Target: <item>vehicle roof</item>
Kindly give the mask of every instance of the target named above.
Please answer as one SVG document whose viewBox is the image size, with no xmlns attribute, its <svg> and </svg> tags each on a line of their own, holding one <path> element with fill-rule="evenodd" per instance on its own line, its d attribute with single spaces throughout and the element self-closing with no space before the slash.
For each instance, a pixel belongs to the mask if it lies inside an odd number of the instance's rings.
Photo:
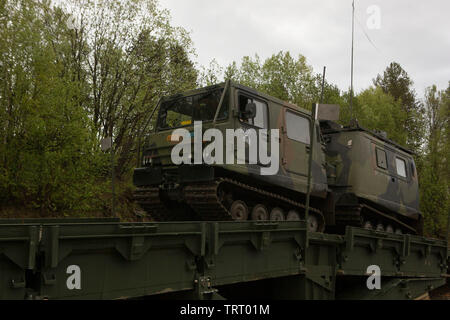
<svg viewBox="0 0 450 320">
<path fill-rule="evenodd" d="M 395 147 L 405 152 L 410 155 L 416 155 L 413 151 L 391 140 L 379 133 L 368 129 L 361 126 L 357 123 L 353 123 L 351 126 L 343 127 L 334 122 L 330 127 L 330 129 L 322 129 L 323 134 L 331 134 L 343 132 L 356 132 L 358 131 L 363 132 L 382 141 Z M 329 123 L 332 121 L 325 121 Z"/>
<path fill-rule="evenodd" d="M 282 105 L 289 108 L 306 114 L 311 116 L 312 112 L 308 110 L 286 101 L 277 98 L 264 93 L 249 87 L 232 81 L 232 85 L 237 88 L 241 89 L 262 97 L 267 100 L 271 100 L 271 101 Z"/>
<path fill-rule="evenodd" d="M 296 111 L 301 112 L 310 116 L 311 116 L 311 111 L 308 110 L 291 103 L 282 100 L 259 91 L 247 86 L 238 83 L 234 81 L 230 80 L 230 85 L 238 89 L 240 89 L 261 97 L 263 98 L 284 106 Z M 163 101 L 172 99 L 176 98 L 185 97 L 216 89 L 221 88 L 225 88 L 226 82 L 221 83 L 205 87 L 195 89 L 183 92 L 178 94 L 167 96 L 162 99 Z"/>
</svg>

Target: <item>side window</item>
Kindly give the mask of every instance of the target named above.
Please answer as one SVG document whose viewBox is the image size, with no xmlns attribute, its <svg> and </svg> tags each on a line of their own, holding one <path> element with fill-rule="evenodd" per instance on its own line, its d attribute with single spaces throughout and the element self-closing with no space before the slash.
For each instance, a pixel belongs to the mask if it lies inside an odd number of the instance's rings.
<svg viewBox="0 0 450 320">
<path fill-rule="evenodd" d="M 256 104 L 256 115 L 254 119 L 239 119 L 243 122 L 256 127 L 264 129 L 269 129 L 268 120 L 268 109 L 266 103 L 243 95 L 239 96 L 239 105 L 240 111 L 244 111 L 247 104 L 252 102 Z"/>
<path fill-rule="evenodd" d="M 260 128 L 268 128 L 268 121 L 267 106 L 265 103 L 258 101 L 255 100 L 254 102 L 256 105 L 257 109 L 256 116 L 253 120 L 253 125 Z"/>
<path fill-rule="evenodd" d="M 377 162 L 378 167 L 382 168 L 383 169 L 387 169 L 387 156 L 385 151 L 378 148 L 376 148 L 376 152 Z"/>
<path fill-rule="evenodd" d="M 396 163 L 397 173 L 398 175 L 405 178 L 407 177 L 406 166 L 406 161 L 397 157 L 396 159 Z"/>
<path fill-rule="evenodd" d="M 297 141 L 307 144 L 310 144 L 310 123 L 308 119 L 287 110 L 286 115 L 286 124 L 287 134 L 288 138 Z"/>
</svg>

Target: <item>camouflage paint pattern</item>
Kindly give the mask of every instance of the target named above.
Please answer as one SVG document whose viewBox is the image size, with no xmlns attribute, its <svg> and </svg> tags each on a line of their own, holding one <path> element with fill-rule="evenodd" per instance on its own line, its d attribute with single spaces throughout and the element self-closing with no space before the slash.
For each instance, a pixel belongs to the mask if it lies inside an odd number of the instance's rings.
<svg viewBox="0 0 450 320">
<path fill-rule="evenodd" d="M 351 194 L 380 208 L 386 208 L 391 211 L 417 219 L 419 214 L 418 178 L 413 158 L 407 150 L 377 135 L 358 127 L 338 130 L 333 133 L 321 132 L 328 143 L 322 141 L 318 120 L 315 124 L 317 141 L 313 151 L 312 182 L 311 194 L 318 208 L 319 199 L 325 199 L 330 192 L 335 193 L 338 205 L 340 195 Z M 268 129 L 280 129 L 279 169 L 277 174 L 272 176 L 260 176 L 260 165 L 249 165 L 230 164 L 216 165 L 229 172 L 236 173 L 246 177 L 251 177 L 257 186 L 262 185 L 296 191 L 300 197 L 305 195 L 307 188 L 309 145 L 289 138 L 286 123 L 287 111 L 305 118 L 311 126 L 311 112 L 294 105 L 230 81 L 230 85 L 226 93 L 228 105 L 227 118 L 216 122 L 203 122 L 203 132 L 212 127 L 220 130 L 225 138 L 227 129 L 239 129 L 258 128 L 243 122 L 239 118 L 239 99 L 240 95 L 266 103 L 268 110 Z M 171 163 L 171 150 L 176 143 L 169 140 L 174 129 L 158 131 L 156 127 L 144 149 L 144 160 L 152 157 L 153 165 L 145 164 L 143 168 L 136 169 L 134 176 L 135 185 L 140 187 L 148 185 L 145 181 L 145 172 L 153 167 L 163 167 L 162 180 L 166 179 L 164 173 L 177 168 Z M 186 97 L 225 87 L 225 83 L 177 95 L 176 97 Z M 378 167 L 376 152 L 377 148 L 385 152 L 387 157 L 387 169 Z M 407 177 L 402 177 L 397 173 L 396 156 L 405 161 Z M 300 125 L 294 130 L 310 130 Z M 193 126 L 184 127 L 193 133 Z"/>
<path fill-rule="evenodd" d="M 214 123 L 210 122 L 203 122 L 203 132 L 210 128 L 215 128 L 221 131 L 225 140 L 225 133 L 227 129 L 244 129 L 252 128 L 258 131 L 257 127 L 241 122 L 238 116 L 239 105 L 239 95 L 243 94 L 247 97 L 256 99 L 267 104 L 269 129 L 280 129 L 280 157 L 278 174 L 271 176 L 260 176 L 260 166 L 248 164 L 226 164 L 217 166 L 233 172 L 252 177 L 264 183 L 300 192 L 306 194 L 308 170 L 309 145 L 288 138 L 285 120 L 286 111 L 290 111 L 305 118 L 310 122 L 311 115 L 309 111 L 246 87 L 232 82 L 227 94 L 229 95 L 228 118 Z M 153 162 L 163 166 L 167 170 L 173 169 L 171 159 L 171 150 L 176 143 L 169 140 L 174 129 L 153 132 L 143 152 L 143 157 L 151 157 Z M 327 189 L 327 183 L 325 165 L 325 157 L 320 147 L 320 137 L 316 134 L 317 141 L 313 156 L 312 181 L 312 195 L 322 198 L 326 197 Z M 201 89 L 192 91 L 177 96 L 177 97 L 194 95 L 209 91 L 215 88 L 223 88 L 226 84 L 221 84 Z M 193 133 L 193 125 L 184 128 Z M 135 170 L 135 176 L 144 170 L 145 168 Z M 309 128 L 296 128 L 303 130 L 309 130 Z M 314 124 L 318 128 L 318 122 Z M 224 155 L 225 153 L 225 142 L 224 143 Z"/>
<path fill-rule="evenodd" d="M 326 150 L 329 164 L 334 166 L 333 178 L 329 172 L 329 187 L 333 190 L 355 194 L 358 198 L 365 199 L 371 203 L 401 214 L 416 218 L 419 214 L 419 204 L 418 179 L 413 157 L 410 153 L 363 129 L 353 128 L 355 129 L 346 129 L 325 135 L 329 140 Z M 406 177 L 401 176 L 397 169 L 396 158 L 404 160 L 406 164 Z M 385 168 L 379 166 L 377 155 L 377 149 L 386 155 L 387 163 Z"/>
</svg>

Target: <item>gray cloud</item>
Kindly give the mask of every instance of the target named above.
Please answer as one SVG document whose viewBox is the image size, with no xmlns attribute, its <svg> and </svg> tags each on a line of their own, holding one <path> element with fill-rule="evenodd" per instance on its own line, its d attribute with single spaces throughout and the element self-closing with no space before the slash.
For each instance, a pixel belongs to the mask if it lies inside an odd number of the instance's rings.
<svg viewBox="0 0 450 320">
<path fill-rule="evenodd" d="M 327 79 L 345 90 L 349 87 L 350 79 L 351 17 L 351 0 L 230 0 L 226 1 L 212 0 L 160 0 L 161 6 L 170 10 L 175 24 L 183 27 L 190 31 L 197 51 L 199 64 L 206 65 L 214 58 L 223 66 L 235 61 L 240 61 L 243 56 L 257 54 L 263 59 L 281 50 L 288 50 L 292 53 L 305 55 L 309 64 L 319 73 L 325 64 L 328 69 Z M 405 0 L 356 0 L 356 15 L 361 24 L 356 23 L 355 74 L 355 90 L 359 91 L 371 85 L 374 77 L 383 71 L 390 62 L 395 61 L 399 62 L 413 79 L 417 93 L 422 97 L 425 87 L 435 84 L 442 89 L 446 88 L 450 77 L 450 20 L 448 16 L 450 5 L 448 0 L 411 1 Z M 370 15 L 365 11 L 372 5 L 377 5 L 381 10 L 381 29 L 369 30 L 365 24 Z M 362 28 L 375 44 L 376 48 L 367 40 Z"/>
</svg>

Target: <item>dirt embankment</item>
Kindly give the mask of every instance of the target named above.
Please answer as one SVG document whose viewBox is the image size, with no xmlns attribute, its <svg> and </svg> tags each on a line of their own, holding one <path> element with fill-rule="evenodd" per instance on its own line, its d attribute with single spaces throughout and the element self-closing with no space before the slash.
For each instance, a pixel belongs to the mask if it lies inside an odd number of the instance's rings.
<svg viewBox="0 0 450 320">
<path fill-rule="evenodd" d="M 430 293 L 430 299 L 433 300 L 450 300 L 450 280 L 449 280 L 446 285 L 434 290 Z"/>
</svg>

